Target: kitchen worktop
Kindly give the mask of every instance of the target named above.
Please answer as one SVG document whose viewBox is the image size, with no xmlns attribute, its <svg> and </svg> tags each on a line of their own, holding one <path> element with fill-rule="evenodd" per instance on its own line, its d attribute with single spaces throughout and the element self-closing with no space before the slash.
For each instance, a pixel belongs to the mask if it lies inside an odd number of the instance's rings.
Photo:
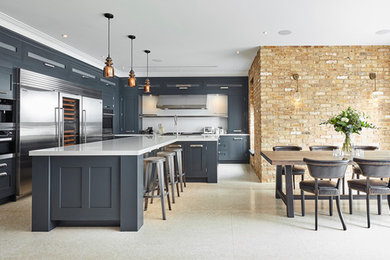
<svg viewBox="0 0 390 260">
<path fill-rule="evenodd" d="M 29 151 L 29 156 L 117 156 L 123 156 L 140 155 L 173 143 L 177 141 L 177 138 L 173 136 L 144 136 L 141 135 L 129 137 L 102 141 L 63 147 L 57 147 L 38 150 Z"/>
<path fill-rule="evenodd" d="M 139 134 L 120 134 L 116 135 L 113 135 L 114 139 L 70 146 L 62 147 L 57 147 L 30 151 L 29 156 L 97 156 L 108 156 L 119 155 L 123 156 L 136 155 L 140 155 L 170 144 L 179 141 L 218 141 L 218 136 L 204 136 L 200 135 L 178 136 L 145 135 Z"/>
</svg>

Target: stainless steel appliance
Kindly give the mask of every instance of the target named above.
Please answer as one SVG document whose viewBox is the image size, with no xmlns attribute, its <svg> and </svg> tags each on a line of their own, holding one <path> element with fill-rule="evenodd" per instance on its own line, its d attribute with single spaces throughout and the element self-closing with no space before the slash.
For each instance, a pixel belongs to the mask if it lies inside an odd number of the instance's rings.
<svg viewBox="0 0 390 260">
<path fill-rule="evenodd" d="M 103 134 L 106 135 L 112 135 L 113 133 L 113 124 L 114 114 L 113 109 L 105 108 L 103 110 Z"/>
<path fill-rule="evenodd" d="M 18 145 L 17 143 L 18 154 L 16 162 L 17 174 L 17 195 L 20 196 L 28 195 L 31 191 L 31 159 L 28 154 L 30 150 L 42 149 L 59 146 L 65 146 L 94 141 L 101 140 L 102 136 L 102 108 L 101 91 L 85 88 L 66 81 L 26 70 L 18 69 L 15 72 L 17 80 L 17 134 Z"/>
</svg>

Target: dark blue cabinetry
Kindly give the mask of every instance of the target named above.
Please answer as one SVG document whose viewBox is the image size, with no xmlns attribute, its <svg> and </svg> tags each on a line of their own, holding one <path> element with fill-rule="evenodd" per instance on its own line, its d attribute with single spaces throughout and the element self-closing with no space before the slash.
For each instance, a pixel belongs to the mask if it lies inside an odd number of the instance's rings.
<svg viewBox="0 0 390 260">
<path fill-rule="evenodd" d="M 247 96 L 241 95 L 229 95 L 228 98 L 228 133 L 234 134 L 247 133 L 248 133 L 248 107 Z"/>
<path fill-rule="evenodd" d="M 8 159 L 1 159 L 0 162 L 0 204 L 4 202 L 9 201 L 9 196 L 14 196 L 16 191 L 15 189 L 16 177 L 14 169 L 14 161 L 13 157 Z"/>
<path fill-rule="evenodd" d="M 183 155 L 184 171 L 186 175 L 186 180 L 190 182 L 202 182 L 217 183 L 217 167 L 218 163 L 217 152 L 217 142 L 213 141 L 202 141 L 198 142 L 194 141 L 186 141 L 184 142 L 177 142 L 171 146 L 175 147 L 179 147 L 183 149 Z"/>
<path fill-rule="evenodd" d="M 3 67 L 0 67 L 0 98 L 5 98 L 12 99 L 14 96 L 13 75 L 13 73 L 12 69 Z"/>
<path fill-rule="evenodd" d="M 218 156 L 219 162 L 224 163 L 249 163 L 249 136 L 245 135 L 230 135 L 228 136 L 220 136 L 218 147 Z"/>
</svg>

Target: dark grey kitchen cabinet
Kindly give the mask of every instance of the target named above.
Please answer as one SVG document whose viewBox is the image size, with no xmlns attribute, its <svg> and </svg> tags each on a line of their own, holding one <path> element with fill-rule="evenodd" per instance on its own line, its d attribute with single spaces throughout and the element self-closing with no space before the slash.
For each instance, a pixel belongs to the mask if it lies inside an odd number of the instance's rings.
<svg viewBox="0 0 390 260">
<path fill-rule="evenodd" d="M 52 189 L 51 194 L 52 220 L 96 220 L 115 220 L 119 219 L 119 176 L 120 158 L 116 157 L 91 157 L 86 160 L 86 158 L 74 157 L 53 157 L 51 166 L 51 185 Z"/>
<path fill-rule="evenodd" d="M 172 147 L 179 147 L 183 149 L 183 157 L 184 171 L 186 175 L 186 180 L 189 182 L 200 182 L 217 183 L 217 167 L 218 163 L 217 150 L 217 142 L 213 141 L 203 141 L 199 142 L 191 141 L 186 141 L 184 142 L 177 142 L 169 146 Z"/>
<path fill-rule="evenodd" d="M 0 32 L 0 54 L 2 58 L 9 60 L 20 60 L 21 58 L 21 41 L 2 32 Z"/>
<path fill-rule="evenodd" d="M 207 176 L 207 169 L 206 165 L 207 157 L 207 143 L 201 142 L 194 142 L 193 144 L 192 142 L 188 144 L 187 149 L 186 148 L 187 154 L 186 177 L 190 179 L 193 178 L 206 178 Z"/>
<path fill-rule="evenodd" d="M 10 99 L 14 98 L 14 94 L 13 77 L 13 70 L 9 68 L 1 67 L 0 68 L 0 98 L 6 98 Z"/>
<path fill-rule="evenodd" d="M 14 161 L 13 157 L 8 159 L 1 159 L 0 162 L 0 204 L 4 202 L 9 201 L 9 197 L 13 197 L 11 200 L 15 200 L 16 188 L 16 178 L 14 168 Z"/>
<path fill-rule="evenodd" d="M 108 86 L 104 86 L 103 85 L 102 90 L 103 106 L 104 108 L 113 109 L 114 107 L 115 102 L 114 97 L 115 89 L 114 91 L 113 87 Z"/>
<path fill-rule="evenodd" d="M 123 96 L 120 101 L 121 109 L 121 132 L 130 134 L 133 133 L 138 133 L 139 131 L 140 120 L 139 117 L 139 96 Z"/>
<path fill-rule="evenodd" d="M 218 149 L 218 156 L 219 162 L 224 163 L 249 163 L 249 136 L 245 135 L 230 135 L 228 136 L 221 136 L 219 140 Z"/>
<path fill-rule="evenodd" d="M 228 98 L 228 133 L 235 134 L 243 133 L 247 133 L 248 131 L 248 107 L 247 96 L 245 95 L 229 95 Z"/>
</svg>

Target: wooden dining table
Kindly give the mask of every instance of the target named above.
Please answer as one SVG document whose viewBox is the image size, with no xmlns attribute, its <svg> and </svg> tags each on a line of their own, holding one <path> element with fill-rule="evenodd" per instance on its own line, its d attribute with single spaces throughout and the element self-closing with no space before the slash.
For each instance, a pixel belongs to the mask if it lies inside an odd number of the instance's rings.
<svg viewBox="0 0 390 260">
<path fill-rule="evenodd" d="M 349 164 L 356 164 L 351 157 L 347 158 L 343 157 L 334 157 L 332 151 L 261 151 L 261 156 L 269 163 L 276 166 L 276 186 L 275 197 L 282 200 L 285 203 L 287 212 L 287 217 L 292 218 L 294 217 L 294 199 L 301 199 L 301 195 L 293 195 L 293 186 L 292 169 L 293 165 L 307 165 L 302 159 L 307 158 L 317 160 L 336 160 L 349 159 Z M 390 151 L 364 151 L 364 154 L 358 158 L 371 159 L 390 159 Z M 285 170 L 285 191 L 284 193 L 282 187 L 283 181 L 282 174 L 283 166 Z M 353 195 L 355 199 L 365 198 L 365 195 Z M 348 195 L 341 196 L 342 199 L 348 199 Z"/>
</svg>

